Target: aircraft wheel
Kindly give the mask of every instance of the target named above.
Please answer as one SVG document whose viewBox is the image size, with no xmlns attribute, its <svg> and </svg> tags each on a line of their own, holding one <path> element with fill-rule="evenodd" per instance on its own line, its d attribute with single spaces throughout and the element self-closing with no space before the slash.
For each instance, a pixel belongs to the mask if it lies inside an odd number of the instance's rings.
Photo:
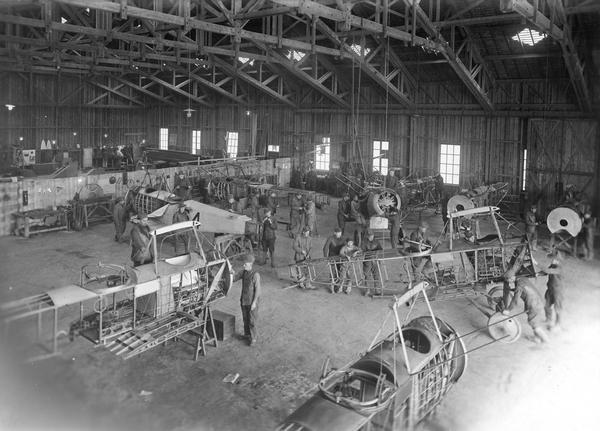
<svg viewBox="0 0 600 431">
<path fill-rule="evenodd" d="M 494 340 L 503 342 L 504 343 L 512 343 L 518 340 L 522 331 L 520 323 L 513 317 L 506 316 L 499 312 L 497 312 L 490 317 L 488 321 L 488 331 L 490 335 Z"/>
</svg>

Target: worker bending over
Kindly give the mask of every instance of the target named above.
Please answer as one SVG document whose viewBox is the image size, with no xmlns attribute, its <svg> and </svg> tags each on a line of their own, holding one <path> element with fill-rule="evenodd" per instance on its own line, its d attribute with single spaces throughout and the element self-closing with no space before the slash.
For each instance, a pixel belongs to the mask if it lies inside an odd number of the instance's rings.
<svg viewBox="0 0 600 431">
<path fill-rule="evenodd" d="M 534 337 L 533 341 L 537 343 L 548 341 L 548 336 L 543 327 L 544 323 L 544 302 L 541 297 L 534 284 L 527 277 L 521 277 L 516 280 L 516 287 L 514 291 L 512 300 L 507 308 L 502 311 L 502 314 L 508 316 L 516 307 L 520 297 L 524 304 L 524 309 L 528 318 L 528 322 L 534 333 Z"/>
</svg>

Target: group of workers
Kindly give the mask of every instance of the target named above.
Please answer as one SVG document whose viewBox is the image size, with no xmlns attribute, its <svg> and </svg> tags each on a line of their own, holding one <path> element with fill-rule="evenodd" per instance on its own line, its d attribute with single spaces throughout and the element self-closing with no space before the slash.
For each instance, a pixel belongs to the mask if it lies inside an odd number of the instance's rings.
<svg viewBox="0 0 600 431">
<path fill-rule="evenodd" d="M 325 242 L 322 251 L 324 257 L 329 259 L 333 279 L 330 288 L 331 293 L 350 293 L 353 285 L 359 283 L 354 265 L 359 258 L 362 263 L 363 280 L 375 287 L 382 280 L 380 264 L 376 258 L 377 252 L 383 250 L 382 244 L 368 227 L 367 222 L 361 211 L 358 197 L 345 194 L 339 202 L 337 212 L 337 226 Z M 560 325 L 564 299 L 562 273 L 559 255 L 555 250 L 551 257 L 551 265 L 543 271 L 548 277 L 547 288 L 543 299 L 530 278 L 517 276 L 523 255 L 524 246 L 517 262 L 505 275 L 503 298 L 499 305 L 499 311 L 506 315 L 513 314 L 520 298 L 523 302 L 524 309 L 534 333 L 534 341 L 541 342 L 548 341 L 547 328 L 555 328 Z M 296 265 L 298 286 L 305 289 L 314 289 L 307 263 L 313 256 L 313 235 L 316 231 L 315 203 L 312 197 L 296 193 L 290 199 L 290 219 L 289 232 L 293 240 L 293 258 Z M 251 346 L 257 339 L 256 324 L 260 291 L 260 275 L 254 268 L 254 255 L 244 256 L 243 271 L 234 276 L 234 281 L 242 279 L 241 305 L 245 336 Z M 275 248 L 277 225 L 276 213 L 279 208 L 276 192 L 270 192 L 265 196 L 251 195 L 248 207 L 250 214 L 260 225 L 262 247 L 266 260 L 270 258 L 271 266 L 275 267 Z M 423 221 L 408 237 L 404 236 L 400 215 L 396 210 L 388 214 L 391 247 L 395 249 L 402 245 L 407 253 L 421 253 L 432 249 L 432 244 L 428 236 L 428 225 Z M 137 219 L 130 232 L 131 258 L 135 267 L 152 261 L 152 251 L 150 247 L 150 231 L 146 219 Z M 121 199 L 114 205 L 115 241 L 122 241 L 131 210 L 127 203 Z M 537 250 L 537 228 L 539 224 L 536 206 L 531 206 L 527 212 L 525 218 L 527 240 L 533 250 Z M 586 259 L 593 259 L 593 220 L 587 211 L 583 220 L 583 240 Z M 185 205 L 182 201 L 173 217 L 173 223 L 189 220 Z M 421 274 L 428 259 L 416 257 L 413 261 L 415 274 Z M 357 235 L 353 238 L 344 238 L 347 222 L 355 221 Z M 186 246 L 186 238 L 176 238 L 175 249 L 180 241 Z"/>
</svg>

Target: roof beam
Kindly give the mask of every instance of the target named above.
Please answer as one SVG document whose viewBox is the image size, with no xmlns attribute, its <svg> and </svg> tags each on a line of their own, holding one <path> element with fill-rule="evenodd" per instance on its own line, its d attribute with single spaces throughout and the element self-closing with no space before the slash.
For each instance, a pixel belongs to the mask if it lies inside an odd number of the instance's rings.
<svg viewBox="0 0 600 431">
<path fill-rule="evenodd" d="M 255 78 L 244 72 L 237 67 L 226 62 L 222 59 L 212 55 L 211 59 L 216 66 L 223 70 L 231 76 L 237 77 L 274 98 L 294 108 L 297 108 L 296 104 L 290 100 L 289 96 L 284 95 L 282 91 L 283 83 L 282 78 L 275 75 L 271 75 L 264 80 Z M 278 78 L 279 80 L 278 90 L 275 90 L 269 87 L 267 84 Z M 258 73 L 259 77 L 263 73 Z"/>
<path fill-rule="evenodd" d="M 379 71 L 375 66 L 368 62 L 366 58 L 355 53 L 346 42 L 342 41 L 334 31 L 326 24 L 319 19 L 316 24 L 320 31 L 327 35 L 331 40 L 335 42 L 353 56 L 354 61 L 357 61 L 363 71 L 375 82 L 387 92 L 395 99 L 403 105 L 409 108 L 414 108 L 414 104 L 403 91 L 402 79 L 399 87 L 390 81 L 398 74 L 402 75 L 401 70 L 386 70 L 386 65 L 382 63 L 383 72 Z M 385 45 L 381 48 L 385 50 Z M 386 59 L 384 57 L 384 63 Z"/>
<path fill-rule="evenodd" d="M 173 102 L 149 90 L 145 87 L 136 84 L 127 80 L 122 77 L 114 77 L 114 79 L 123 84 L 128 86 L 137 91 L 146 95 L 154 98 L 162 102 L 171 106 L 176 106 Z"/>
<path fill-rule="evenodd" d="M 319 45 L 315 45 L 297 40 L 259 33 L 223 25 L 216 24 L 191 17 L 187 18 L 180 16 L 128 5 L 127 8 L 127 15 L 132 17 L 148 19 L 177 26 L 190 28 L 230 36 L 241 39 L 246 39 L 264 43 L 270 45 L 305 51 L 312 51 L 323 54 L 329 55 L 346 57 L 346 54 L 342 51 Z M 55 1 L 80 7 L 100 10 L 117 14 L 121 14 L 121 4 L 108 1 L 94 0 L 55 0 Z M 431 45 L 429 41 L 423 39 L 424 43 Z M 199 49 L 197 44 L 195 49 Z"/>
<path fill-rule="evenodd" d="M 202 98 L 196 96 L 180 88 L 181 86 L 185 85 L 186 81 L 184 81 L 176 85 L 172 84 L 161 79 L 153 75 L 145 75 L 145 77 L 166 88 L 200 104 L 207 107 L 213 107 L 212 105 Z"/>
<path fill-rule="evenodd" d="M 281 66 L 296 77 L 310 85 L 313 88 L 340 106 L 346 109 L 350 109 L 350 104 L 337 93 L 338 85 L 338 79 L 336 74 L 328 70 L 326 74 L 318 75 L 319 71 L 316 69 L 318 66 L 318 57 L 314 59 L 314 65 L 311 69 L 315 76 L 314 77 L 303 70 L 310 62 L 310 58 L 311 54 L 307 53 L 303 59 L 296 63 L 292 60 L 287 58 L 276 52 L 270 53 L 278 60 Z M 331 81 L 331 88 L 329 88 L 323 83 L 328 80 Z M 326 77 L 327 73 L 334 75 Z"/>
<path fill-rule="evenodd" d="M 583 71 L 583 66 L 580 61 L 571 36 L 571 32 L 567 23 L 563 21 L 562 29 L 546 16 L 539 10 L 525 0 L 513 0 L 507 4 L 509 11 L 513 11 L 522 16 L 535 26 L 539 30 L 547 34 L 558 42 L 561 47 L 565 64 L 581 110 L 589 112 L 592 108 L 590 92 L 587 85 Z M 553 1 L 546 3 L 553 16 L 564 17 L 565 11 L 561 1 Z"/>
<path fill-rule="evenodd" d="M 374 21 L 369 20 L 359 16 L 353 15 L 349 12 L 325 6 L 315 1 L 307 0 L 270 0 L 275 3 L 296 8 L 300 13 L 310 16 L 316 16 L 332 20 L 338 22 L 344 22 L 350 26 L 360 28 L 376 34 L 407 42 L 412 42 L 415 46 L 420 46 L 437 51 L 444 51 L 445 47 L 441 44 L 426 38 L 418 37 L 394 27 L 388 27 Z"/>
<path fill-rule="evenodd" d="M 470 71 L 461 60 L 456 52 L 452 48 L 436 28 L 427 15 L 415 0 L 403 0 L 406 6 L 413 9 L 426 32 L 439 44 L 446 46 L 442 53 L 448 61 L 448 63 L 475 98 L 486 111 L 493 111 L 494 109 L 492 102 L 482 87 L 475 78 L 476 73 Z"/>
<path fill-rule="evenodd" d="M 97 87 L 130 101 L 141 106 L 145 105 L 139 100 L 123 93 L 116 91 L 124 86 L 122 83 L 113 88 L 99 83 L 92 80 L 88 80 L 84 80 L 89 84 Z M 110 76 L 109 81 L 110 83 Z"/>
</svg>

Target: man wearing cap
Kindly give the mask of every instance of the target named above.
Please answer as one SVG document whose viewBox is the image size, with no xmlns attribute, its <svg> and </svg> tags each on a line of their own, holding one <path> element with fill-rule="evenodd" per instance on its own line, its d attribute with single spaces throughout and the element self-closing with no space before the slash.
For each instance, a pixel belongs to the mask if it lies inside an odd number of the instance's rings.
<svg viewBox="0 0 600 431">
<path fill-rule="evenodd" d="M 344 233 L 346 221 L 349 219 L 350 207 L 349 203 L 350 197 L 348 193 L 345 193 L 338 203 L 338 207 L 337 216 L 338 226 L 341 230 L 342 235 Z"/>
<path fill-rule="evenodd" d="M 271 210 L 272 214 L 272 216 L 276 216 L 277 209 L 279 206 L 277 199 L 277 196 L 275 191 L 271 191 L 267 199 L 267 203 L 266 207 Z"/>
<path fill-rule="evenodd" d="M 362 213 L 360 209 L 360 203 L 358 195 L 354 195 L 354 196 L 350 204 L 350 216 L 355 220 L 357 227 L 357 231 L 355 234 L 355 241 L 357 246 L 360 247 L 362 243 L 363 238 L 367 225 L 365 218 Z"/>
<path fill-rule="evenodd" d="M 312 240 L 310 236 L 310 229 L 308 226 L 304 226 L 302 230 L 302 234 L 296 237 L 293 244 L 294 256 L 294 261 L 298 266 L 296 267 L 299 280 L 299 287 L 309 289 L 313 289 L 307 267 L 306 266 L 306 261 L 310 260 L 310 255 L 312 247 Z"/>
<path fill-rule="evenodd" d="M 537 227 L 539 224 L 536 217 L 537 208 L 535 205 L 531 205 L 525 216 L 526 232 L 527 238 L 531 246 L 533 251 L 537 250 L 537 240 L 538 236 L 537 231 Z"/>
<path fill-rule="evenodd" d="M 181 201 L 177 203 L 177 210 L 174 214 L 172 220 L 173 224 L 190 220 L 187 208 L 184 202 Z M 180 233 L 175 235 L 174 242 L 174 250 L 175 254 L 178 254 L 178 243 L 183 244 L 185 253 L 189 252 L 188 251 L 188 233 Z"/>
<path fill-rule="evenodd" d="M 594 256 L 594 246 L 595 224 L 590 212 L 586 211 L 584 215 L 581 234 L 582 238 L 584 253 L 584 260 L 592 260 Z"/>
<path fill-rule="evenodd" d="M 253 269 L 254 259 L 253 255 L 249 254 L 244 256 L 243 271 L 234 275 L 233 281 L 242 280 L 242 287 L 240 299 L 241 308 L 244 327 L 244 335 L 248 340 L 250 346 L 254 344 L 257 340 L 257 333 L 256 324 L 258 317 L 258 310 L 259 300 L 261 293 L 261 280 L 260 275 L 257 271 Z"/>
<path fill-rule="evenodd" d="M 175 195 L 184 200 L 191 199 L 191 191 L 192 187 L 190 182 L 184 172 L 180 171 L 175 178 Z"/>
<path fill-rule="evenodd" d="M 302 224 L 302 219 L 304 208 L 304 203 L 302 198 L 302 194 L 298 192 L 291 198 L 290 205 L 290 222 L 289 229 L 291 238 L 295 238 L 299 234 Z"/>
<path fill-rule="evenodd" d="M 148 226 L 148 219 L 145 218 L 137 220 L 132 218 L 133 224 L 131 231 L 131 241 L 130 239 L 132 250 L 131 257 L 134 267 L 135 267 L 152 262 L 152 254 L 150 236 L 150 230 Z"/>
<path fill-rule="evenodd" d="M 336 227 L 333 234 L 327 238 L 323 248 L 323 255 L 325 258 L 329 258 L 330 264 L 330 270 L 332 275 L 331 286 L 331 293 L 334 293 L 334 285 L 338 282 L 340 269 L 341 267 L 340 263 L 334 263 L 339 261 L 338 255 L 339 256 L 341 248 L 345 245 L 345 241 L 342 237 L 342 230 L 338 227 Z"/>
<path fill-rule="evenodd" d="M 265 216 L 262 221 L 263 233 L 263 250 L 267 256 L 267 258 L 270 253 L 271 265 L 273 268 L 275 265 L 274 258 L 275 242 L 276 238 L 277 222 L 274 218 L 270 209 L 265 210 Z"/>
<path fill-rule="evenodd" d="M 528 318 L 528 322 L 534 333 L 534 342 L 548 342 L 548 336 L 543 328 L 544 320 L 544 301 L 534 285 L 528 278 L 521 277 L 516 279 L 516 288 L 510 305 L 502 311 L 503 315 L 509 316 L 516 306 L 519 298 L 521 298 L 524 304 L 524 308 Z"/>
<path fill-rule="evenodd" d="M 311 235 L 317 235 L 316 216 L 316 210 L 314 200 L 312 196 L 308 194 L 307 199 L 305 206 L 305 225 L 310 229 Z"/>
<path fill-rule="evenodd" d="M 562 269 L 557 251 L 552 257 L 550 266 L 544 270 L 544 273 L 548 275 L 547 285 L 547 289 L 544 296 L 545 302 L 545 313 L 548 326 L 550 330 L 560 328 L 560 323 L 564 300 L 564 287 L 562 275 Z"/>
<path fill-rule="evenodd" d="M 412 253 L 419 253 L 431 250 L 431 243 L 427 235 L 428 225 L 425 221 L 421 221 L 417 230 L 411 233 L 408 251 Z M 424 268 L 428 261 L 428 259 L 423 257 L 417 257 L 412 259 L 415 267 L 415 275 L 421 276 Z"/>
<path fill-rule="evenodd" d="M 377 255 L 376 251 L 382 250 L 382 247 L 379 241 L 375 239 L 373 231 L 369 230 L 366 231 L 365 239 L 361 245 L 361 249 L 364 255 L 363 268 L 363 274 L 367 285 L 372 284 L 374 288 L 376 283 L 380 279 L 379 274 L 379 263 L 376 259 Z M 372 283 L 368 282 L 372 279 Z"/>
<path fill-rule="evenodd" d="M 402 227 L 400 214 L 397 209 L 393 209 L 388 215 L 388 219 L 390 227 L 390 240 L 392 249 L 397 249 L 399 242 L 400 238 L 404 236 L 402 231 Z"/>
<path fill-rule="evenodd" d="M 351 293 L 352 281 L 350 274 L 351 266 L 352 265 L 351 260 L 357 256 L 360 252 L 360 249 L 356 246 L 351 238 L 347 238 L 345 241 L 345 245 L 341 248 L 340 252 L 341 260 L 341 264 L 339 282 L 339 290 L 332 289 L 332 293 L 336 293 L 342 291 L 347 294 Z"/>
<path fill-rule="evenodd" d="M 128 214 L 124 201 L 122 197 L 118 198 L 113 207 L 113 213 L 112 211 L 114 226 L 115 224 L 115 241 L 120 242 L 123 238 L 124 233 L 126 229 Z"/>
</svg>

